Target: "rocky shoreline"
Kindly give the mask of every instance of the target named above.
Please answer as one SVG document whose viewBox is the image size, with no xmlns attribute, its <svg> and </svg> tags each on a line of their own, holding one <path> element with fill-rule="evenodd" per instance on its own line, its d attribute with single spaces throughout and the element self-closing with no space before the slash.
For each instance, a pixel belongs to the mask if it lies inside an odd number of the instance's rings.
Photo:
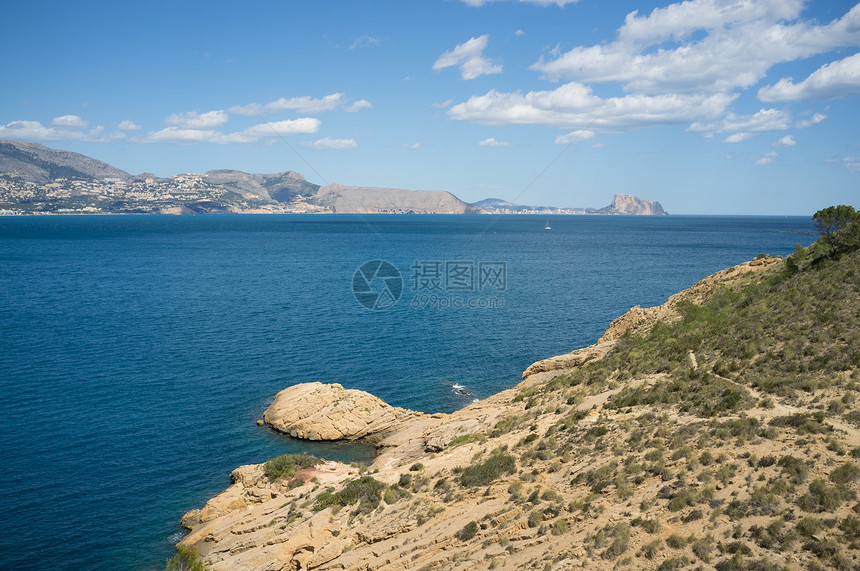
<svg viewBox="0 0 860 571">
<path fill-rule="evenodd" d="M 620 427 L 653 415 L 604 409 L 603 405 L 624 387 L 649 386 L 666 379 L 667 375 L 645 375 L 622 386 L 612 383 L 599 392 L 551 396 L 550 383 L 588 363 L 606 358 L 627 331 L 645 332 L 659 322 L 678 320 L 680 302 L 700 303 L 712 290 L 730 285 L 748 273 L 773 269 L 782 259 L 764 257 L 718 272 L 654 308 L 635 307 L 612 323 L 597 344 L 532 364 L 516 386 L 449 414 L 425 414 L 394 407 L 363 391 L 348 390 L 337 384 L 307 383 L 281 390 L 263 418 L 266 425 L 279 432 L 311 440 L 363 440 L 376 443 L 379 454 L 363 474 L 385 488 L 385 503 L 377 499 L 370 509 L 321 505 L 320 493 L 334 492 L 360 477 L 359 469 L 331 461 L 298 473 L 295 481 L 269 481 L 261 465 L 243 466 L 231 473 L 232 485 L 204 506 L 185 515 L 181 524 L 190 531 L 179 545 L 195 549 L 211 569 L 450 569 L 533 568 L 539 562 L 548 569 L 614 568 L 616 562 L 584 545 L 617 524 L 665 516 L 658 538 L 682 528 L 685 533 L 710 533 L 730 521 L 698 521 L 694 511 L 685 523 L 671 517 L 673 508 L 654 504 L 667 487 L 660 477 L 643 480 L 635 491 L 619 493 L 624 500 L 607 497 L 608 486 L 574 486 L 583 477 L 590 483 L 597 461 L 569 452 L 557 457 L 539 443 L 555 441 L 554 434 L 567 419 L 587 443 L 591 434 L 606 434 L 606 421 Z M 519 457 L 520 470 L 504 471 L 489 480 L 469 485 L 464 474 L 498 459 L 537 440 L 539 445 Z M 682 431 L 697 421 L 678 414 L 663 419 Z M 717 496 L 731 491 L 728 481 L 708 492 Z M 673 457 L 668 471 L 686 461 Z M 632 540 L 644 550 L 647 536 Z M 783 565 L 799 569 L 788 554 Z M 696 356 L 691 354 L 690 368 L 697 369 Z"/>
</svg>

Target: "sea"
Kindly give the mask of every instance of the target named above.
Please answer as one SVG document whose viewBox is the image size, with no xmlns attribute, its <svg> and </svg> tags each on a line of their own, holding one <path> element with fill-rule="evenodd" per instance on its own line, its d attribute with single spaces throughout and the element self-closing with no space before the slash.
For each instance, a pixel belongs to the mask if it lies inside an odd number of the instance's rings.
<svg viewBox="0 0 860 571">
<path fill-rule="evenodd" d="M 304 452 L 347 462 L 370 462 L 374 450 L 361 444 L 308 443 L 273 433 L 256 423 L 277 392 L 298 382 L 321 381 L 369 391 L 391 404 L 427 412 L 448 412 L 515 385 L 530 363 L 594 343 L 611 321 L 635 305 L 654 306 L 709 274 L 761 254 L 786 255 L 818 238 L 809 217 L 625 216 L 333 215 L 73 216 L 0 217 L 0 569 L 163 569 L 182 533 L 179 518 L 227 487 L 232 469 L 288 452 Z"/>
</svg>

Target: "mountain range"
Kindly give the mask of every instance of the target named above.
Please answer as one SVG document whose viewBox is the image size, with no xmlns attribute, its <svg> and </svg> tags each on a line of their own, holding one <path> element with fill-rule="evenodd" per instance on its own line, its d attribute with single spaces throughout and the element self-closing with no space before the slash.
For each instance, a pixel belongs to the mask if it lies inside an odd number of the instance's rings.
<svg viewBox="0 0 860 571">
<path fill-rule="evenodd" d="M 236 170 L 211 170 L 202 174 L 183 174 L 162 178 L 151 173 L 131 174 L 102 161 L 75 152 L 53 149 L 37 143 L 0 139 L 0 214 L 63 213 L 170 213 L 174 214 L 220 212 L 274 213 L 301 212 L 325 213 L 508 214 L 582 214 L 667 215 L 659 202 L 641 199 L 631 194 L 616 194 L 611 204 L 602 208 L 565 208 L 514 204 L 494 197 L 469 204 L 446 191 L 360 187 L 338 184 L 318 185 L 307 181 L 301 173 L 290 171 L 267 174 L 247 173 Z"/>
</svg>

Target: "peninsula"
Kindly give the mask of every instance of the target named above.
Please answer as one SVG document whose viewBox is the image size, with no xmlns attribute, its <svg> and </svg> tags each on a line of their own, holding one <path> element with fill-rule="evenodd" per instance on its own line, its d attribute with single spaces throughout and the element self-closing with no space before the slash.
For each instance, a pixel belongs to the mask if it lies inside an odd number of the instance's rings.
<svg viewBox="0 0 860 571">
<path fill-rule="evenodd" d="M 182 557 L 197 557 L 210 569 L 582 569 L 715 567 L 719 569 L 852 569 L 860 556 L 860 351 L 857 310 L 860 305 L 860 249 L 839 251 L 824 238 L 786 258 L 762 256 L 709 276 L 655 308 L 635 307 L 614 321 L 594 345 L 532 364 L 515 387 L 450 414 L 424 414 L 393 407 L 368 394 L 325 383 L 300 384 L 281 391 L 262 420 L 272 429 L 301 439 L 365 439 L 377 443 L 378 455 L 369 467 L 355 467 L 292 454 L 234 470 L 229 488 L 181 520 L 190 533 L 179 544 Z"/>
<path fill-rule="evenodd" d="M 319 185 L 308 182 L 301 173 L 290 171 L 267 174 L 246 173 L 238 170 L 212 170 L 203 174 L 187 173 L 164 178 L 148 173 L 133 175 L 103 162 L 74 152 L 52 149 L 40 144 L 0 139 L 0 215 L 47 214 L 91 214 L 124 213 L 129 214 L 278 213 L 513 214 L 587 214 L 666 215 L 660 203 L 640 199 L 630 194 L 617 194 L 610 205 L 602 208 L 564 208 L 517 205 L 497 199 L 488 199 L 470 204 L 443 190 L 415 190 L 352 186 L 340 184 Z"/>
</svg>

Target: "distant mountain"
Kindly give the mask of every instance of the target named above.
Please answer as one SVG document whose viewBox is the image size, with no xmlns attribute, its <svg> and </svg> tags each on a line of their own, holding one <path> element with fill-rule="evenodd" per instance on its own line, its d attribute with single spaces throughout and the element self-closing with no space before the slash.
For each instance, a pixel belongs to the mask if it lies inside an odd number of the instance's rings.
<svg viewBox="0 0 860 571">
<path fill-rule="evenodd" d="M 244 196 L 251 196 L 270 201 L 289 202 L 298 195 L 313 195 L 319 190 L 320 186 L 306 181 L 302 174 L 292 171 L 288 171 L 271 174 L 251 174 L 236 170 L 211 170 L 204 174 L 204 181 L 214 186 L 220 186 Z"/>
<path fill-rule="evenodd" d="M 489 198 L 477 202 L 471 205 L 486 213 L 511 213 L 534 214 L 589 214 L 612 215 L 667 215 L 667 213 L 657 201 L 645 200 L 630 194 L 616 194 L 611 204 L 602 208 L 563 208 L 547 206 L 536 206 L 515 204 L 498 198 Z"/>
<path fill-rule="evenodd" d="M 73 213 L 125 212 L 129 213 L 294 212 L 455 214 L 473 213 L 486 214 L 518 213 L 557 214 L 611 214 L 666 215 L 659 203 L 624 194 L 615 195 L 612 204 L 601 209 L 518 205 L 496 198 L 489 198 L 470 205 L 448 192 L 439 190 L 421 191 L 333 184 L 322 186 L 308 182 L 299 172 L 287 171 L 270 174 L 247 173 L 236 170 L 211 170 L 203 174 L 182 174 L 162 179 L 148 172 L 133 176 L 104 162 L 74 152 L 52 149 L 37 143 L 3 140 L 0 144 L 0 214 L 16 214 L 52 212 Z"/>
<path fill-rule="evenodd" d="M 28 182 L 45 183 L 60 178 L 97 179 L 111 178 L 123 180 L 131 178 L 130 174 L 101 161 L 73 152 L 48 148 L 42 144 L 10 140 L 0 140 L 0 173 L 18 177 Z"/>
<path fill-rule="evenodd" d="M 316 203 L 331 208 L 333 212 L 354 213 L 404 213 L 427 214 L 460 214 L 472 212 L 471 205 L 462 201 L 450 193 L 443 191 L 416 191 L 412 190 L 346 186 L 339 184 L 332 184 L 320 188 L 316 196 Z"/>
</svg>

